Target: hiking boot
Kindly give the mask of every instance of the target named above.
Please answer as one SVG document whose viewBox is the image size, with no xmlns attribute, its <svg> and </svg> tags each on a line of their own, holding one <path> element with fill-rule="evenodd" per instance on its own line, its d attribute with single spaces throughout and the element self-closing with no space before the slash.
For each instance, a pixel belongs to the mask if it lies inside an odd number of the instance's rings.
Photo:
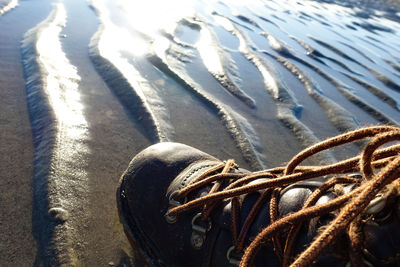
<svg viewBox="0 0 400 267">
<path fill-rule="evenodd" d="M 355 171 L 356 167 L 342 167 L 340 175 L 334 176 L 341 162 L 332 167 L 299 167 L 288 172 L 289 167 L 253 173 L 238 167 L 231 159 L 225 162 L 192 147 L 177 143 L 159 143 L 144 150 L 135 156 L 120 180 L 117 192 L 117 201 L 120 219 L 130 243 L 145 263 L 150 266 L 236 266 L 241 262 L 241 266 L 288 266 L 297 258 L 301 266 L 311 265 L 320 266 L 400 266 L 400 208 L 398 184 L 383 193 L 377 190 L 366 204 L 357 204 L 358 198 L 372 190 L 362 174 L 346 174 L 347 170 Z M 362 209 L 351 213 L 351 219 L 345 214 L 346 226 L 340 220 L 344 207 L 354 199 L 356 208 Z M 394 152 L 382 152 L 383 157 L 398 155 L 400 148 L 395 147 Z M 324 240 L 324 230 L 333 229 Z M 322 241 L 314 240 L 319 231 Z M 395 176 L 392 180 L 398 181 L 399 172 Z M 322 176 L 321 181 L 311 179 Z M 308 249 L 316 246 L 318 251 Z"/>
</svg>

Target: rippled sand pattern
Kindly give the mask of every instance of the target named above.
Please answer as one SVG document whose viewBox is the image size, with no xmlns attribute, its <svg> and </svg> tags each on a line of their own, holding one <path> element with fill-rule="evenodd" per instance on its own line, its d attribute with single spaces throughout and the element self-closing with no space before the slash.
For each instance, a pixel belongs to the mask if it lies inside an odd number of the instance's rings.
<svg viewBox="0 0 400 267">
<path fill-rule="evenodd" d="M 118 222 L 114 199 L 114 188 L 119 177 L 132 156 L 150 144 L 165 141 L 178 141 L 197 147 L 223 159 L 234 157 L 241 166 L 255 170 L 272 167 L 290 159 L 299 150 L 329 136 L 370 124 L 400 124 L 400 13 L 393 10 L 382 11 L 351 6 L 352 1 L 343 6 L 319 1 L 260 1 L 195 1 L 63 0 L 41 2 L 50 12 L 21 37 L 21 62 L 14 62 L 22 65 L 33 144 L 33 232 L 38 245 L 36 263 L 46 265 L 76 265 L 95 266 L 134 265 L 134 256 Z M 16 10 L 28 10 L 28 3 L 0 0 L 0 22 Z M 328 163 L 352 153 L 350 149 L 319 154 L 314 160 L 319 163 Z"/>
</svg>

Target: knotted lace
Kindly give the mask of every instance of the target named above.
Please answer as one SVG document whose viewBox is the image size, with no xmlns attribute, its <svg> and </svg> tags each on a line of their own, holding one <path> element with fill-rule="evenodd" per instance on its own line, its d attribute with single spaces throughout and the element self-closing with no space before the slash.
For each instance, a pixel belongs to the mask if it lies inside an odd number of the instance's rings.
<svg viewBox="0 0 400 267">
<path fill-rule="evenodd" d="M 201 188 L 212 185 L 208 194 L 171 209 L 168 213 L 173 216 L 196 209 L 201 209 L 202 219 L 206 220 L 215 208 L 223 202 L 231 201 L 232 230 L 234 246 L 237 253 L 244 252 L 240 262 L 240 266 L 251 266 L 254 259 L 261 247 L 268 242 L 272 242 L 282 266 L 309 266 L 320 255 L 322 250 L 344 233 L 348 234 L 350 250 L 348 256 L 354 267 L 364 265 L 361 230 L 364 216 L 374 216 L 367 214 L 377 197 L 384 199 L 400 196 L 400 128 L 391 126 L 375 126 L 360 129 L 339 135 L 316 144 L 300 152 L 285 166 L 263 171 L 246 174 L 235 172 L 235 165 L 232 159 L 218 165 L 194 179 L 178 193 L 183 198 L 192 192 Z M 277 215 L 280 192 L 291 184 L 317 177 L 326 177 L 325 182 L 310 195 L 300 210 L 281 218 Z M 367 143 L 359 155 L 330 165 L 316 166 L 298 166 L 305 160 L 319 152 L 343 145 L 359 141 L 367 138 Z M 318 231 L 319 233 L 307 248 L 294 259 L 293 246 L 303 223 L 334 211 L 338 214 L 333 220 Z M 270 224 L 260 232 L 250 244 L 246 247 L 245 241 L 249 230 L 257 214 L 264 205 L 270 205 Z M 256 191 L 261 193 L 239 230 L 240 197 Z M 340 189 L 347 184 L 353 184 L 354 188 L 351 192 L 344 194 L 337 193 L 337 197 L 323 204 L 315 205 L 318 199 L 329 191 Z M 265 179 L 250 183 L 261 178 Z M 360 173 L 360 175 L 351 175 L 355 173 Z"/>
</svg>

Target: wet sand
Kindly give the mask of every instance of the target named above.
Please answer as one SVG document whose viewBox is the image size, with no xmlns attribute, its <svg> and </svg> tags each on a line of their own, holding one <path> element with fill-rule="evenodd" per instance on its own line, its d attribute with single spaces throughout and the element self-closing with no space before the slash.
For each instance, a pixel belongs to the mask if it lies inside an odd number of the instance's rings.
<svg viewBox="0 0 400 267">
<path fill-rule="evenodd" d="M 89 3 L 81 0 L 61 1 L 56 8 L 51 1 L 19 1 L 18 6 L 0 15 L 0 123 L 1 127 L 0 168 L 0 266 L 59 265 L 63 264 L 83 266 L 139 266 L 119 223 L 115 203 L 115 188 L 119 177 L 135 154 L 152 143 L 169 140 L 190 144 L 223 159 L 234 157 L 242 167 L 253 169 L 272 167 L 286 161 L 302 148 L 326 137 L 364 125 L 380 123 L 399 123 L 400 51 L 391 42 L 381 43 L 375 39 L 391 31 L 380 24 L 356 23 L 346 25 L 364 33 L 361 49 L 334 31 L 343 26 L 328 26 L 320 21 L 316 13 L 276 18 L 270 14 L 261 18 L 251 9 L 239 9 L 241 16 L 222 4 L 214 4 L 215 12 L 179 21 L 177 29 L 164 33 L 164 38 L 169 40 L 169 49 L 162 49 L 162 41 L 149 30 L 140 33 L 141 28 L 126 28 L 129 34 L 141 36 L 152 44 L 150 55 L 137 55 L 135 49 L 117 48 L 121 43 L 102 48 L 101 43 L 107 41 L 107 27 L 122 26 L 129 19 L 112 0 L 102 10 L 101 1 Z M 283 19 L 312 27 L 320 27 L 323 33 L 330 32 L 348 46 L 336 44 L 340 51 L 326 43 L 323 38 L 298 32 L 296 39 L 288 36 Z M 55 34 L 47 36 L 59 43 L 58 55 L 44 60 L 45 51 L 36 46 L 41 37 L 39 33 L 53 27 Z M 62 100 L 69 94 L 76 102 L 63 101 L 83 120 L 68 120 L 68 113 L 58 112 L 49 92 L 57 88 Z M 351 149 L 317 157 L 314 162 L 325 162 L 346 156 Z M 71 66 L 72 76 L 57 69 L 60 65 L 50 61 L 58 57 L 67 59 L 61 64 Z M 65 15 L 66 23 L 63 27 L 52 14 Z M 50 78 L 65 85 L 49 86 Z M 207 57 L 220 60 L 216 63 L 206 63 Z M 388 8 L 387 17 L 393 19 L 394 13 Z M 271 6 L 263 7 L 265 12 L 275 9 Z M 203 54 L 213 49 L 213 56 Z M 32 36 L 24 35 L 32 28 Z M 55 68 L 53 75 L 49 69 L 50 65 Z M 206 45 L 201 49 L 195 48 L 199 44 Z M 69 135 L 72 128 L 76 135 Z M 120 52 L 115 59 L 115 51 Z"/>
<path fill-rule="evenodd" d="M 36 260 L 37 245 L 33 235 L 32 218 L 33 173 L 34 169 L 33 156 L 34 152 L 32 134 L 27 107 L 25 83 L 21 61 L 20 45 L 21 37 L 27 30 L 45 18 L 51 7 L 46 3 L 41 3 L 42 1 L 25 2 L 25 9 L 13 9 L 14 15 L 8 12 L 0 17 L 0 123 L 1 127 L 0 166 L 0 211 L 0 264 L 4 266 L 32 266 Z M 39 11 L 32 14 L 29 10 L 37 7 Z M 14 25 L 11 31 L 9 25 Z"/>
</svg>

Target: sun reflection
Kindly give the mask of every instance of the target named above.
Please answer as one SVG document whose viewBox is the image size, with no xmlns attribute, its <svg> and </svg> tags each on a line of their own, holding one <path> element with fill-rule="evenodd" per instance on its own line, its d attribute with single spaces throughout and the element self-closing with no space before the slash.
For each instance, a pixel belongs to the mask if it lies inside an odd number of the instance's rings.
<svg viewBox="0 0 400 267">
<path fill-rule="evenodd" d="M 46 76 L 46 80 L 44 90 L 48 97 L 51 106 L 58 122 L 59 130 L 65 132 L 66 136 L 62 137 L 71 141 L 75 139 L 82 139 L 87 131 L 87 123 L 83 113 L 84 108 L 80 100 L 81 95 L 78 89 L 79 85 L 80 77 L 76 68 L 70 64 L 63 51 L 58 37 L 62 29 L 66 22 L 66 11 L 62 4 L 57 4 L 50 18 L 51 23 L 46 24 L 46 27 L 41 28 L 36 46 L 38 51 L 40 64 L 43 68 L 43 72 Z"/>
<path fill-rule="evenodd" d="M 11 0 L 8 4 L 4 5 L 5 4 L 1 5 L 0 6 L 0 15 L 1 15 L 16 7 L 18 4 L 18 0 Z"/>
<path fill-rule="evenodd" d="M 216 22 L 218 24 L 227 30 L 227 31 L 231 32 L 235 29 L 232 26 L 231 22 L 227 19 L 223 17 L 219 16 L 215 16 L 214 19 Z"/>
<path fill-rule="evenodd" d="M 109 32 L 110 36 L 110 40 L 113 40 L 113 44 L 110 44 L 120 48 L 119 49 L 120 51 L 124 51 L 129 52 L 134 55 L 137 56 L 144 55 L 148 51 L 149 43 L 139 36 L 135 34 L 130 33 L 127 29 L 124 29 L 115 27 L 113 31 Z"/>
<path fill-rule="evenodd" d="M 204 63 L 209 70 L 215 74 L 217 74 L 222 75 L 224 72 L 219 53 L 218 52 L 218 44 L 211 32 L 206 28 L 204 27 L 201 31 L 201 37 L 199 41 L 196 45 Z"/>
<path fill-rule="evenodd" d="M 182 17 L 194 15 L 195 11 L 194 6 L 195 0 L 172 0 L 168 1 L 158 0 L 134 1 L 130 0 L 120 0 L 119 5 L 128 15 L 128 20 L 131 26 L 147 34 L 153 34 L 158 32 L 162 29 L 168 32 L 172 32 L 176 26 L 176 22 L 180 20 Z"/>
</svg>

